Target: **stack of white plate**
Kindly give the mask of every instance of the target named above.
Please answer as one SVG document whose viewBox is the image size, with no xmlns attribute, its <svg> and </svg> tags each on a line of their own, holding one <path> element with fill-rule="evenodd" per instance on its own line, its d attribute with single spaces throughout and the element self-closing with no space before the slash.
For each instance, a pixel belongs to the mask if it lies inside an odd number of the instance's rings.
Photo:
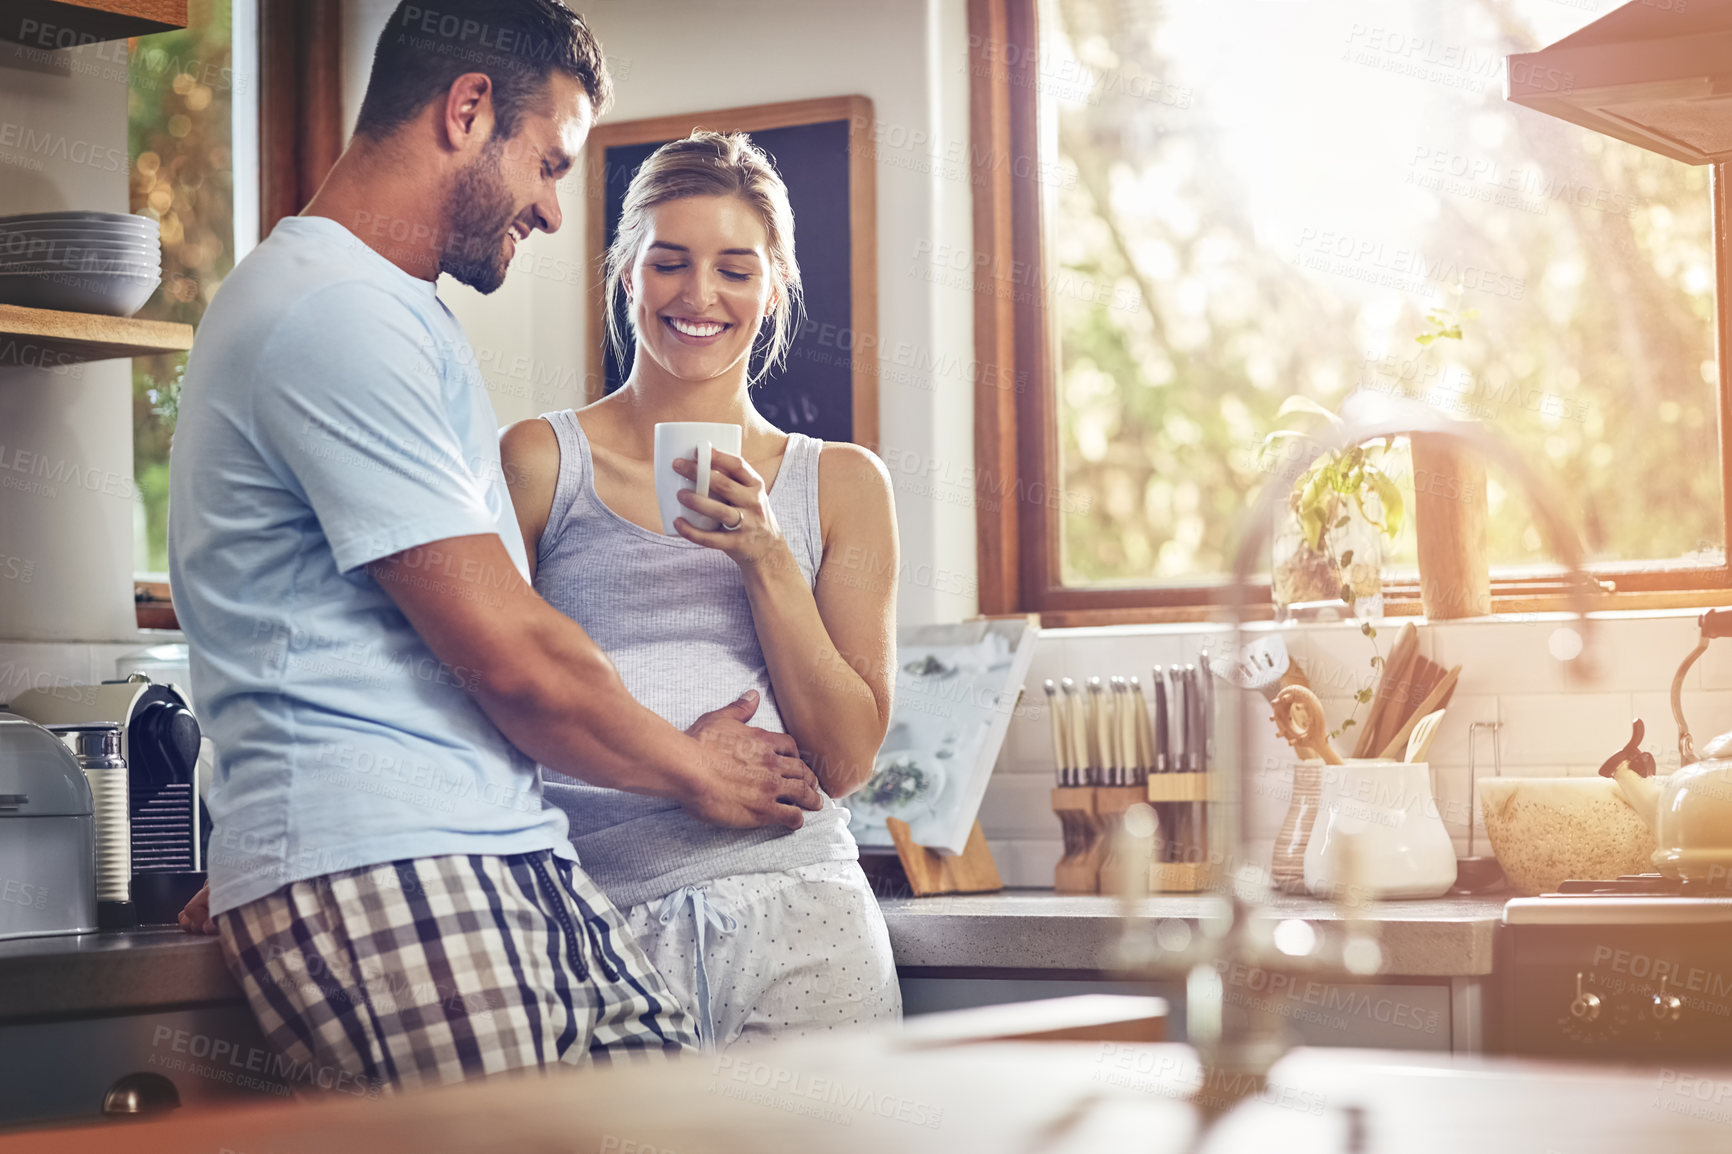
<svg viewBox="0 0 1732 1154">
<path fill-rule="evenodd" d="M 0 304 L 130 317 L 151 297 L 161 280 L 161 251 L 158 223 L 142 216 L 97 212 L 69 211 L 0 217 Z"/>
</svg>

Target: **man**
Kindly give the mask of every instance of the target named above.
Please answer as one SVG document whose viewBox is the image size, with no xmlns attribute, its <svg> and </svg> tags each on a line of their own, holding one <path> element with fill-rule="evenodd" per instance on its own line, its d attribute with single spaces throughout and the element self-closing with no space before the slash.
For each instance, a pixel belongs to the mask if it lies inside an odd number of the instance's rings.
<svg viewBox="0 0 1732 1154">
<path fill-rule="evenodd" d="M 731 826 L 798 825 L 822 801 L 790 738 L 745 726 L 757 703 L 748 697 L 679 733 L 628 696 L 611 664 L 580 628 L 534 595 L 499 460 L 496 422 L 464 334 L 434 292 L 441 271 L 488 293 L 499 287 L 520 241 L 562 223 L 556 191 L 610 93 L 601 51 L 582 21 L 556 0 L 443 0 L 439 8 L 400 4 L 380 39 L 354 140 L 302 216 L 285 220 L 230 276 L 205 316 L 186 376 L 172 458 L 170 552 L 177 612 L 192 644 L 194 689 L 222 759 L 211 789 L 210 913 L 229 963 L 269 1037 L 301 1068 L 335 1068 L 379 1084 L 429 1084 L 627 1050 L 677 1050 L 692 1043 L 692 1029 L 606 899 L 575 864 L 561 812 L 542 809 L 536 762 L 599 784 L 677 800 L 706 821 Z"/>
</svg>

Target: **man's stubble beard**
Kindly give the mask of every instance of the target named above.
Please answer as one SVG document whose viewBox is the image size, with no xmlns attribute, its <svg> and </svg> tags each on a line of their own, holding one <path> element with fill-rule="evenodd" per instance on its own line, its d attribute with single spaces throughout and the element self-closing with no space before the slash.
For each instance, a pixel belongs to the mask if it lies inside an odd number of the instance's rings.
<svg viewBox="0 0 1732 1154">
<path fill-rule="evenodd" d="M 446 200 L 447 237 L 440 259 L 440 271 L 486 295 L 502 286 L 509 266 L 503 242 L 517 214 L 510 191 L 504 181 L 499 163 L 505 142 L 495 139 L 489 141 L 476 161 L 459 174 Z"/>
</svg>

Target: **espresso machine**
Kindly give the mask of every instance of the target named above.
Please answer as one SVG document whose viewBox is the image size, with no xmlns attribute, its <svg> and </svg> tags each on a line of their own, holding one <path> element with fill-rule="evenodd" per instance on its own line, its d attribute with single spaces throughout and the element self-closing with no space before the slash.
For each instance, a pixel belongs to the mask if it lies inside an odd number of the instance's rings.
<svg viewBox="0 0 1732 1154">
<path fill-rule="evenodd" d="M 198 723 L 181 689 L 139 673 L 93 685 L 60 685 L 23 692 L 5 707 L 14 713 L 60 733 L 66 744 L 87 739 L 91 727 L 117 727 L 126 785 L 117 805 L 97 808 L 98 840 L 108 846 L 125 845 L 130 862 L 121 866 L 121 887 L 130 890 L 128 910 L 106 893 L 102 911 L 103 928 L 123 928 L 130 924 L 169 924 L 203 881 L 203 847 L 208 828 L 197 788 L 197 766 L 202 738 Z"/>
</svg>

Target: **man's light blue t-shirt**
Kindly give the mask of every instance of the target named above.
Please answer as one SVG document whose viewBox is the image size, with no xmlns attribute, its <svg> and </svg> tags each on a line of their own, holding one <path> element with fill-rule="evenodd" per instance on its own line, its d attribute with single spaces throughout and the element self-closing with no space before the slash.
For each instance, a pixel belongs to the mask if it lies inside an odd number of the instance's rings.
<svg viewBox="0 0 1732 1154">
<path fill-rule="evenodd" d="M 563 812 L 543 808 L 536 765 L 507 741 L 467 693 L 478 673 L 441 664 L 365 567 L 370 562 L 431 541 L 496 533 L 526 580 L 525 554 L 500 465 L 496 419 L 465 335 L 430 283 L 407 275 L 330 218 L 288 217 L 228 277 L 203 318 L 185 376 L 171 458 L 170 568 L 176 611 L 191 644 L 193 690 L 219 759 L 209 801 L 215 825 L 209 855 L 213 914 L 265 896 L 294 881 L 398 859 L 461 854 L 512 854 L 551 848 L 571 857 Z"/>
</svg>

